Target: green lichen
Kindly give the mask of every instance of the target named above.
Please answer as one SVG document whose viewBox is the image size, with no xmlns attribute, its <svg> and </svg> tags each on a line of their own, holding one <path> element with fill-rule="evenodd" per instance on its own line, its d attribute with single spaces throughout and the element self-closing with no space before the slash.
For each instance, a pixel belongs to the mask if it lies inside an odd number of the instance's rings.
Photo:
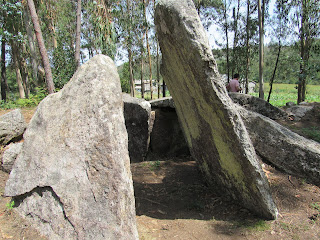
<svg viewBox="0 0 320 240">
<path fill-rule="evenodd" d="M 220 162 L 221 169 L 227 179 L 222 179 L 222 182 L 229 181 L 234 185 L 245 195 L 249 192 L 257 189 L 247 189 L 250 185 L 245 182 L 246 177 L 238 158 L 242 156 L 237 156 L 238 151 L 233 148 L 238 144 L 233 144 L 236 140 L 230 138 L 231 133 L 234 131 L 233 126 L 230 122 L 230 119 L 226 119 L 226 116 L 220 106 L 216 106 L 220 101 L 213 89 L 203 89 L 202 82 L 196 79 L 203 78 L 208 76 L 195 76 L 191 66 L 186 64 L 182 65 L 181 58 L 177 52 L 182 51 L 182 55 L 189 55 L 186 49 L 177 51 L 170 49 L 170 42 L 165 46 L 169 47 L 170 57 L 171 64 L 167 63 L 166 67 L 169 74 L 167 84 L 174 98 L 178 115 L 185 133 L 189 145 L 192 149 L 194 140 L 201 143 L 202 134 L 206 134 L 205 139 L 211 139 L 218 153 L 219 159 L 211 159 Z M 202 169 L 209 179 L 213 179 L 213 172 L 211 172 L 206 161 L 211 161 L 210 156 L 205 156 L 206 152 L 201 154 L 204 156 L 197 156 L 203 159 Z M 204 130 L 203 122 L 206 122 L 208 127 Z M 204 94 L 212 94 L 205 98 Z"/>
</svg>

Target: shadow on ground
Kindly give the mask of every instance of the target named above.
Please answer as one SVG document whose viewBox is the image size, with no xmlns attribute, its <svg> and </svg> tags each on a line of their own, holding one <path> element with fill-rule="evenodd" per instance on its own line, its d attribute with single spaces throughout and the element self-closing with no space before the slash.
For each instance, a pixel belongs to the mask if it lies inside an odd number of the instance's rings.
<svg viewBox="0 0 320 240">
<path fill-rule="evenodd" d="M 138 216 L 145 215 L 153 218 L 162 219 L 187 219 L 210 220 L 214 219 L 219 220 L 239 221 L 256 218 L 245 209 L 239 206 L 233 201 L 228 200 L 226 197 L 223 197 L 223 193 L 215 192 L 205 183 L 195 161 L 191 161 L 190 157 L 183 161 L 177 159 L 165 161 L 148 162 L 136 163 L 132 164 L 132 172 L 134 185 L 136 204 L 136 211 Z"/>
</svg>

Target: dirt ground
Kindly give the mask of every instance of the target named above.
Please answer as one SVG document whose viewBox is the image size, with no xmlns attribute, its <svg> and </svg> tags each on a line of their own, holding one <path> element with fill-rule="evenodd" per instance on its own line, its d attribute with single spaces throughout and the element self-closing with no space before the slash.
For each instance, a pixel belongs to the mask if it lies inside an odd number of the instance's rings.
<svg viewBox="0 0 320 240">
<path fill-rule="evenodd" d="M 271 166 L 263 164 L 263 168 L 268 178 L 272 193 L 280 213 L 277 220 L 267 221 L 258 218 L 245 209 L 239 206 L 234 202 L 211 190 L 203 180 L 195 162 L 191 157 L 167 159 L 162 161 L 135 163 L 131 164 L 135 192 L 137 221 L 140 240 L 163 239 L 179 239 L 184 240 L 199 239 L 203 240 L 238 239 L 320 239 L 320 188 L 307 183 L 303 180 L 280 172 Z M 11 199 L 3 196 L 5 184 L 9 174 L 0 171 L 0 239 L 21 239 L 34 240 L 47 239 L 42 236 L 27 222 L 8 206 Z M 318 118 L 320 111 L 313 113 L 298 124 L 289 120 L 281 122 L 297 131 L 303 127 L 312 125 L 320 128 L 320 122 Z M 31 118 L 35 109 L 24 109 L 23 114 L 28 122 Z M 0 115 L 8 111 L 0 110 Z"/>
</svg>

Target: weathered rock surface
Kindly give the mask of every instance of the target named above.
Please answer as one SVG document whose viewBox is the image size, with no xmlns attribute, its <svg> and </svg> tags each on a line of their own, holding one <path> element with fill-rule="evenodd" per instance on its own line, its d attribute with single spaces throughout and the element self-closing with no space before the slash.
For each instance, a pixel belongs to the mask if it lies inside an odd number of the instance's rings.
<svg viewBox="0 0 320 240">
<path fill-rule="evenodd" d="M 18 155 L 21 151 L 23 143 L 10 143 L 12 144 L 8 145 L 8 149 L 3 153 L 2 160 L 2 168 L 5 172 L 10 173 L 12 169 L 14 163 Z"/>
<path fill-rule="evenodd" d="M 2 145 L 6 145 L 11 142 L 13 141 L 17 141 L 21 139 L 25 130 L 27 126 L 27 125 L 23 116 L 20 109 L 17 109 L 1 116 L 0 117 L 0 144 Z"/>
<path fill-rule="evenodd" d="M 126 127 L 128 135 L 128 144 L 130 159 L 131 162 L 139 162 L 143 161 L 147 154 L 149 143 L 149 125 L 150 119 L 151 107 L 150 103 L 142 99 L 138 99 L 131 96 L 127 94 L 123 94 L 124 108 L 124 114 Z"/>
<path fill-rule="evenodd" d="M 57 93 L 50 95 L 41 102 L 24 136 L 25 141 L 22 150 L 16 161 L 5 188 L 5 195 L 14 197 L 15 201 L 18 205 L 17 210 L 31 220 L 40 231 L 51 239 L 138 239 L 136 227 L 134 198 L 128 151 L 128 142 L 123 113 L 123 103 L 120 82 L 116 67 L 110 58 L 102 55 L 98 55 L 80 67 L 71 80 L 62 90 Z"/>
<path fill-rule="evenodd" d="M 264 160 L 271 163 L 289 174 L 305 179 L 309 182 L 320 186 L 320 144 L 314 141 L 305 138 L 293 132 L 270 119 L 257 113 L 251 112 L 239 107 L 240 114 L 247 128 L 256 151 Z"/>
<path fill-rule="evenodd" d="M 150 102 L 152 108 L 175 108 L 174 101 L 173 102 L 172 97 L 163 97 L 165 98 L 161 98 L 149 101 L 149 104 Z"/>
<path fill-rule="evenodd" d="M 302 119 L 309 111 L 312 111 L 313 107 L 314 106 L 303 105 L 304 104 L 300 105 L 295 105 L 290 107 L 285 110 L 289 116 L 290 115 L 295 121 L 298 121 Z"/>
<path fill-rule="evenodd" d="M 274 120 L 287 118 L 288 114 L 283 110 L 272 105 L 266 101 L 260 98 L 259 98 L 246 94 L 229 92 L 229 95 L 232 100 L 236 103 L 242 106 L 246 109 L 263 115 L 269 118 Z"/>
<path fill-rule="evenodd" d="M 177 1 L 173 0 L 161 0 L 157 6 L 155 16 L 157 31 L 163 59 L 162 74 L 173 97 L 178 115 L 192 155 L 197 160 L 209 183 L 223 192 L 226 192 L 244 206 L 262 217 L 270 219 L 277 218 L 277 209 L 272 198 L 267 180 L 258 161 L 249 137 L 241 118 L 228 95 L 218 73 L 216 64 L 211 52 L 206 35 L 192 0 Z"/>
</svg>

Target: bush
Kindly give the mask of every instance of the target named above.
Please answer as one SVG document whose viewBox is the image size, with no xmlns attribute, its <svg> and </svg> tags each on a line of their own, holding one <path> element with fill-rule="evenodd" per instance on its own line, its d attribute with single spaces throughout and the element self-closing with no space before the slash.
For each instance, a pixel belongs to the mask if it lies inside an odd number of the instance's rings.
<svg viewBox="0 0 320 240">
<path fill-rule="evenodd" d="M 0 108 L 5 109 L 10 109 L 28 107 L 33 107 L 38 105 L 47 95 L 47 93 L 45 89 L 41 88 L 36 88 L 36 94 L 31 94 L 30 93 L 29 98 L 23 99 L 19 99 L 15 101 L 13 100 L 8 100 L 5 102 L 2 100 L 0 104 Z"/>
</svg>

